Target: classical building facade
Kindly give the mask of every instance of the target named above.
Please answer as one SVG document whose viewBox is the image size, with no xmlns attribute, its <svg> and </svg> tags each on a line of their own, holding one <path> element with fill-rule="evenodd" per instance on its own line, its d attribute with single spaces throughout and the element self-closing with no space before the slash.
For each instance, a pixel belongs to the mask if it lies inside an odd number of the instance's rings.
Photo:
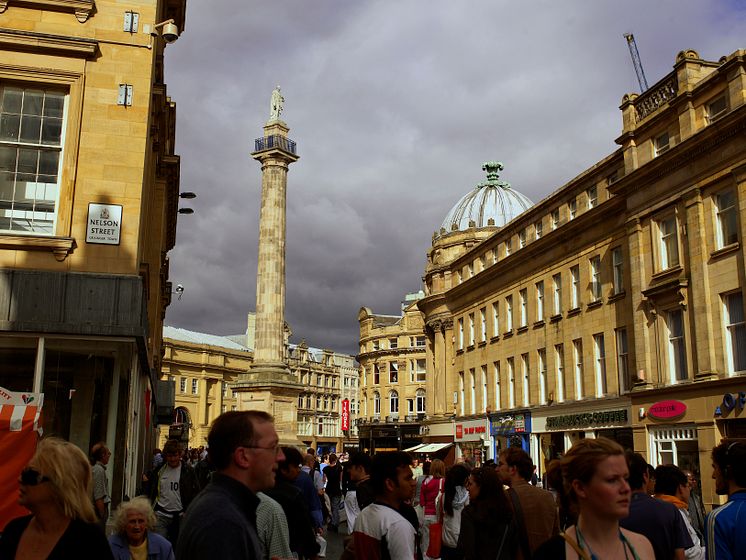
<svg viewBox="0 0 746 560">
<path fill-rule="evenodd" d="M 185 0 L 144 0 L 129 6 L 113 0 L 35 1 L 0 2 L 0 122 L 0 386 L 11 390 L 43 392 L 44 433 L 69 439 L 87 453 L 92 443 L 105 439 L 113 453 L 108 472 L 114 506 L 126 495 L 135 496 L 150 447 L 155 443 L 155 407 L 170 404 L 162 398 L 155 402 L 160 366 L 162 320 L 171 297 L 167 252 L 174 246 L 179 194 L 179 158 L 175 153 L 175 103 L 168 97 L 164 80 L 164 49 L 184 28 Z"/>
<path fill-rule="evenodd" d="M 644 454 L 653 465 L 673 462 L 700 474 L 706 504 L 718 503 L 711 480 L 710 451 L 722 436 L 746 437 L 746 419 L 743 415 L 746 362 L 746 326 L 744 314 L 746 203 L 746 79 L 743 50 L 711 63 L 692 50 L 678 54 L 672 72 L 642 94 L 623 97 L 620 148 L 533 206 L 521 210 L 522 200 L 494 175 L 502 167 L 487 163 L 488 178 L 467 201 L 460 201 L 434 236 L 424 276 L 425 297 L 415 304 L 423 316 L 427 338 L 427 414 L 431 432 L 451 432 L 458 453 L 478 460 L 494 455 L 502 446 L 519 445 L 530 451 L 541 471 L 545 460 L 561 455 L 579 438 L 608 436 Z M 490 184 L 499 189 L 501 204 L 494 205 L 487 194 Z M 520 210 L 516 217 L 497 209 Z"/>
<path fill-rule="evenodd" d="M 410 449 L 422 443 L 423 423 L 427 412 L 426 391 L 427 372 L 426 361 L 426 338 L 421 314 L 416 305 L 416 301 L 423 296 L 421 292 L 407 295 L 402 305 L 402 315 L 394 316 L 375 314 L 368 308 L 362 308 L 357 316 L 360 326 L 360 353 L 357 358 L 360 364 L 361 394 L 361 407 L 359 423 L 360 449 L 371 452 L 398 449 Z"/>
<path fill-rule="evenodd" d="M 164 326 L 164 354 L 160 379 L 173 382 L 175 389 L 175 411 L 171 425 L 162 427 L 160 433 L 161 444 L 169 437 L 178 438 L 191 448 L 205 445 L 211 422 L 221 413 L 230 410 L 241 410 L 240 395 L 234 392 L 235 385 L 252 366 L 255 316 L 250 313 L 247 334 L 225 337 Z M 297 417 L 293 419 L 298 428 L 294 438 L 298 443 L 324 452 L 333 450 L 339 452 L 358 445 L 357 435 L 358 387 L 359 377 L 357 364 L 353 356 L 329 350 L 310 347 L 304 341 L 297 345 L 285 341 L 283 358 L 288 366 L 294 381 L 303 387 L 297 402 Z M 342 410 L 348 405 L 348 430 L 342 430 Z"/>
</svg>

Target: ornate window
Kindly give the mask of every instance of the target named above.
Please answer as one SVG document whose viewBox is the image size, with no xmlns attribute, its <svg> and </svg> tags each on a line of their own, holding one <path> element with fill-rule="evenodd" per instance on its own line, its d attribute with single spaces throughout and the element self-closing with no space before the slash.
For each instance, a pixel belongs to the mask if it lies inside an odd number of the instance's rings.
<svg viewBox="0 0 746 560">
<path fill-rule="evenodd" d="M 389 410 L 391 415 L 398 415 L 399 411 L 399 397 L 397 391 L 392 390 L 389 394 Z"/>
</svg>

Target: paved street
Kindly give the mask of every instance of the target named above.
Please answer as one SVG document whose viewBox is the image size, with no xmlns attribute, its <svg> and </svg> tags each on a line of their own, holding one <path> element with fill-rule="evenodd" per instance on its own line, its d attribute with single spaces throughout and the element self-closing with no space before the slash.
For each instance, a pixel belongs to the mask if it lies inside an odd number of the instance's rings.
<svg viewBox="0 0 746 560">
<path fill-rule="evenodd" d="M 338 560 L 340 557 L 343 550 L 343 542 L 348 534 L 346 522 L 341 522 L 339 526 L 339 532 L 328 532 L 323 536 L 327 541 L 327 547 L 326 560 Z"/>
</svg>

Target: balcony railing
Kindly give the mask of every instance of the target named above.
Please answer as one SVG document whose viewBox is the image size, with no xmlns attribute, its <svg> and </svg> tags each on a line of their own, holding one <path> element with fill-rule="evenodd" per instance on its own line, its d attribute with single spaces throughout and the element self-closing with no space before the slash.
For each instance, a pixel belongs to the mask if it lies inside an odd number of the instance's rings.
<svg viewBox="0 0 746 560">
<path fill-rule="evenodd" d="M 663 105 L 676 97 L 678 90 L 677 78 L 675 72 L 673 72 L 661 80 L 634 100 L 634 104 L 636 112 L 637 120 L 639 122 Z"/>
<path fill-rule="evenodd" d="M 255 152 L 260 152 L 269 150 L 278 149 L 297 156 L 297 147 L 295 142 L 281 135 L 271 135 L 255 139 Z"/>
</svg>

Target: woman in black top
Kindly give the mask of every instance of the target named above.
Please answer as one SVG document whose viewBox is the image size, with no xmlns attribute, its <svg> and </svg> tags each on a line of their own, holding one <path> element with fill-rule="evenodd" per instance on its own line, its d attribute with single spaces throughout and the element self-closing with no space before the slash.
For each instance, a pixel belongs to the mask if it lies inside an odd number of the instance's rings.
<svg viewBox="0 0 746 560">
<path fill-rule="evenodd" d="M 20 476 L 19 504 L 29 509 L 33 515 L 17 518 L 8 523 L 4 529 L 0 541 L 0 560 L 26 560 L 113 559 L 113 555 L 102 530 L 98 525 L 91 498 L 91 467 L 87 457 L 77 446 L 58 438 L 46 438 L 39 443 L 36 453 Z"/>
<path fill-rule="evenodd" d="M 495 469 L 480 467 L 472 470 L 466 483 L 470 501 L 461 515 L 461 525 L 457 548 L 465 560 L 506 560 L 515 558 L 517 550 L 517 537 L 511 507 Z"/>
</svg>

